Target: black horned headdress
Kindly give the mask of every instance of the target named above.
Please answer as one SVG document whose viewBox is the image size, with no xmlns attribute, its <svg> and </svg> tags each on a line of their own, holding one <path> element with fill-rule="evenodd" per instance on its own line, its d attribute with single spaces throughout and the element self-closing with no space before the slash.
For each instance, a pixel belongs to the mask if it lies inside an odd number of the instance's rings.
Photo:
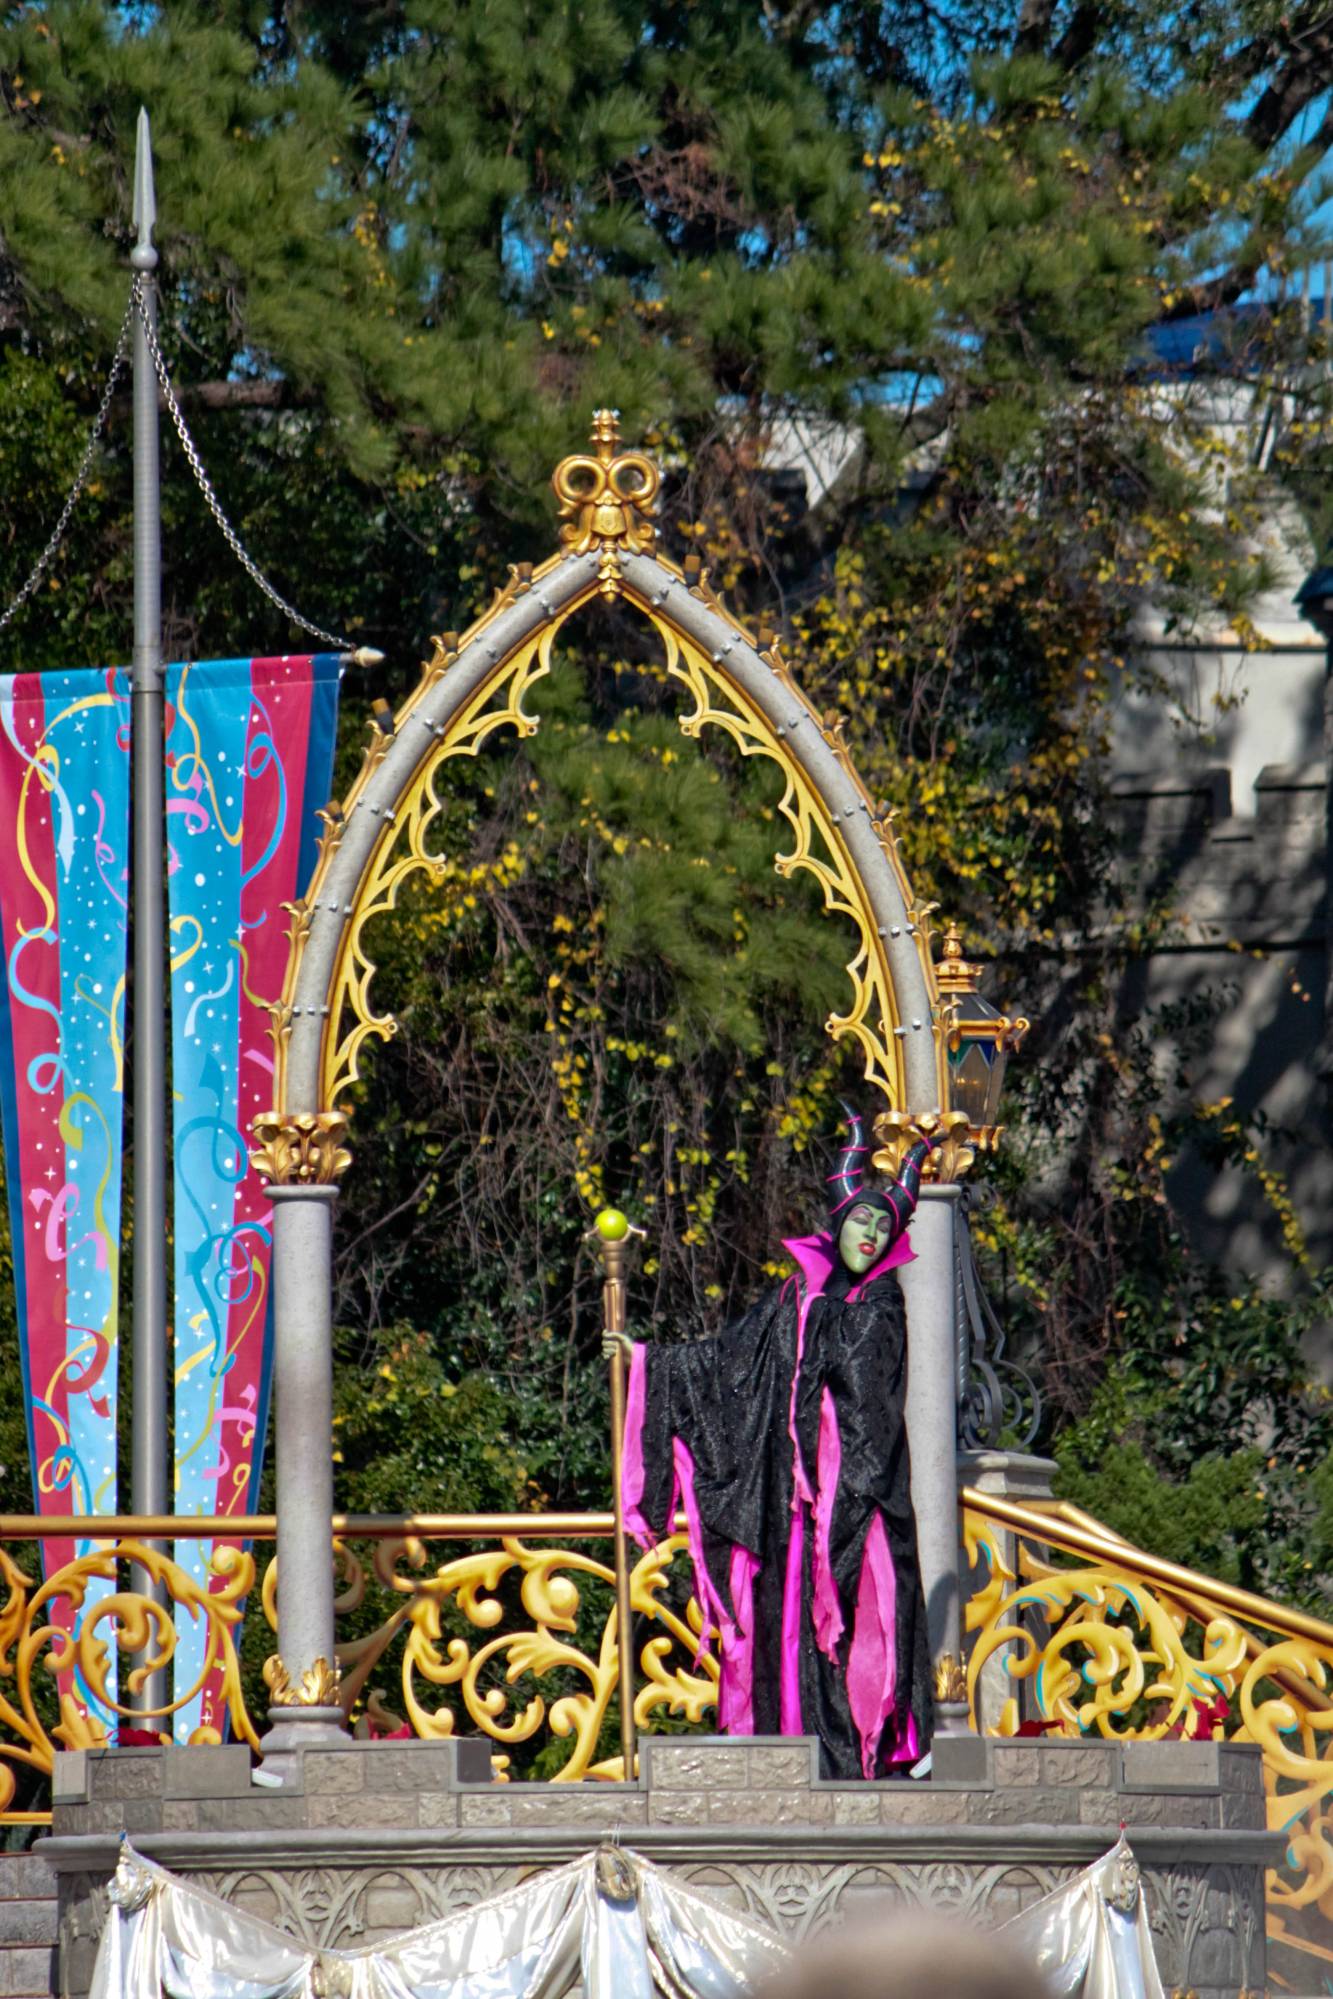
<svg viewBox="0 0 1333 1999">
<path fill-rule="evenodd" d="M 828 1181 L 828 1208 L 831 1231 L 836 1236 L 846 1212 L 854 1201 L 889 1214 L 895 1221 L 894 1242 L 907 1226 L 918 1202 L 923 1163 L 937 1141 L 932 1137 L 921 1138 L 910 1148 L 897 1178 L 884 1187 L 867 1186 L 865 1181 L 867 1148 L 862 1115 L 840 1099 L 848 1131 Z"/>
</svg>

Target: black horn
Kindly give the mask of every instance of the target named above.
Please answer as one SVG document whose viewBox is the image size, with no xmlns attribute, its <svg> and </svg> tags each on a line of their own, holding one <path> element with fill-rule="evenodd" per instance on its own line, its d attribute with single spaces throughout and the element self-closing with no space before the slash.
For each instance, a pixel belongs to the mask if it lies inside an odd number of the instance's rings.
<svg viewBox="0 0 1333 1999">
<path fill-rule="evenodd" d="M 838 1155 L 833 1171 L 828 1180 L 829 1194 L 828 1202 L 830 1218 L 835 1219 L 861 1191 L 864 1179 L 867 1148 L 864 1133 L 864 1121 L 861 1115 L 843 1100 L 839 1100 L 847 1123 L 847 1138 Z"/>
</svg>

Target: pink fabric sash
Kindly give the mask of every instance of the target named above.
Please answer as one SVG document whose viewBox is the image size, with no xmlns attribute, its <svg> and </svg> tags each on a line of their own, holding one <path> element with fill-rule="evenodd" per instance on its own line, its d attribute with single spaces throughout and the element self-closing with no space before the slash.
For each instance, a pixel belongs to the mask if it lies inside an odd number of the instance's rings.
<svg viewBox="0 0 1333 1999">
<path fill-rule="evenodd" d="M 626 1529 L 646 1548 L 651 1548 L 658 1538 L 641 1510 L 645 1484 L 643 1445 L 646 1393 L 646 1350 L 642 1344 L 635 1343 L 631 1353 L 622 1454 L 622 1500 Z"/>
<path fill-rule="evenodd" d="M 730 1735 L 749 1735 L 754 1733 L 753 1695 L 754 1687 L 754 1632 L 753 1585 L 760 1566 L 757 1558 L 747 1549 L 737 1545 L 732 1549 L 729 1578 L 731 1599 L 735 1616 L 734 1638 L 731 1644 L 722 1646 L 719 1694 L 719 1723 L 723 1732 Z"/>
<path fill-rule="evenodd" d="M 832 1570 L 830 1542 L 832 1520 L 841 1467 L 841 1447 L 837 1411 L 827 1384 L 822 1391 L 817 1461 L 817 1495 L 814 1520 L 813 1574 L 813 1618 L 817 1641 L 825 1656 L 835 1660 L 838 1643 L 845 1627 L 842 1609 Z"/>
<path fill-rule="evenodd" d="M 804 1509 L 798 1505 L 793 1511 L 784 1584 L 780 1681 L 780 1732 L 784 1735 L 800 1735 L 804 1732 L 799 1680 L 799 1648 L 801 1628 L 805 1520 Z"/>
<path fill-rule="evenodd" d="M 895 1709 L 896 1661 L 895 1620 L 896 1604 L 896 1578 L 881 1515 L 875 1511 L 868 1530 L 863 1557 L 847 1672 L 848 1703 L 861 1741 L 863 1776 L 873 1778 L 883 1728 Z"/>
</svg>

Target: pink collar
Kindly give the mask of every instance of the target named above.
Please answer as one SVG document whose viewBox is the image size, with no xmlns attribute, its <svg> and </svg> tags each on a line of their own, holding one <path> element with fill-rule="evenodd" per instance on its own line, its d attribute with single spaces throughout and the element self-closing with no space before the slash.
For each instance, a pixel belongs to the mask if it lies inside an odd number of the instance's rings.
<svg viewBox="0 0 1333 1999">
<path fill-rule="evenodd" d="M 801 1270 L 808 1299 L 821 1294 L 838 1261 L 834 1237 L 825 1233 L 807 1237 L 785 1240 L 782 1245 L 791 1255 Z M 850 1301 L 857 1299 L 862 1291 L 882 1274 L 916 1258 L 904 1232 L 880 1261 L 869 1269 L 847 1295 Z"/>
</svg>

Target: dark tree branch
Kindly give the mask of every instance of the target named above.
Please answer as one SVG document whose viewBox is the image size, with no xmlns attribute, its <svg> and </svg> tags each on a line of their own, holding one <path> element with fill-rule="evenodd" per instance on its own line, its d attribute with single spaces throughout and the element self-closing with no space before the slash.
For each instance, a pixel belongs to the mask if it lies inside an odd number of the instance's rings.
<svg viewBox="0 0 1333 1999">
<path fill-rule="evenodd" d="M 1013 52 L 1017 55 L 1033 55 L 1042 53 L 1045 49 L 1055 11 L 1056 0 L 1022 0 L 1014 39 Z"/>
<path fill-rule="evenodd" d="M 1095 48 L 1104 23 L 1103 7 L 1092 0 L 1081 0 L 1074 13 L 1067 28 L 1054 49 L 1052 58 L 1056 65 L 1067 73 L 1076 68 Z"/>
<path fill-rule="evenodd" d="M 1328 89 L 1333 61 L 1333 13 L 1291 38 L 1286 60 L 1265 89 L 1245 122 L 1244 130 L 1253 143 L 1267 150 L 1288 131 L 1301 112 Z"/>
<path fill-rule="evenodd" d="M 222 380 L 175 386 L 176 397 L 182 407 L 216 411 L 248 410 L 252 409 L 281 410 L 313 407 L 317 400 L 313 392 L 296 388 L 288 381 L 268 379 L 235 381 Z M 118 415 L 123 415 L 130 407 L 130 397 L 122 394 L 114 399 L 113 407 Z M 159 410 L 166 410 L 165 400 L 159 390 Z"/>
</svg>

